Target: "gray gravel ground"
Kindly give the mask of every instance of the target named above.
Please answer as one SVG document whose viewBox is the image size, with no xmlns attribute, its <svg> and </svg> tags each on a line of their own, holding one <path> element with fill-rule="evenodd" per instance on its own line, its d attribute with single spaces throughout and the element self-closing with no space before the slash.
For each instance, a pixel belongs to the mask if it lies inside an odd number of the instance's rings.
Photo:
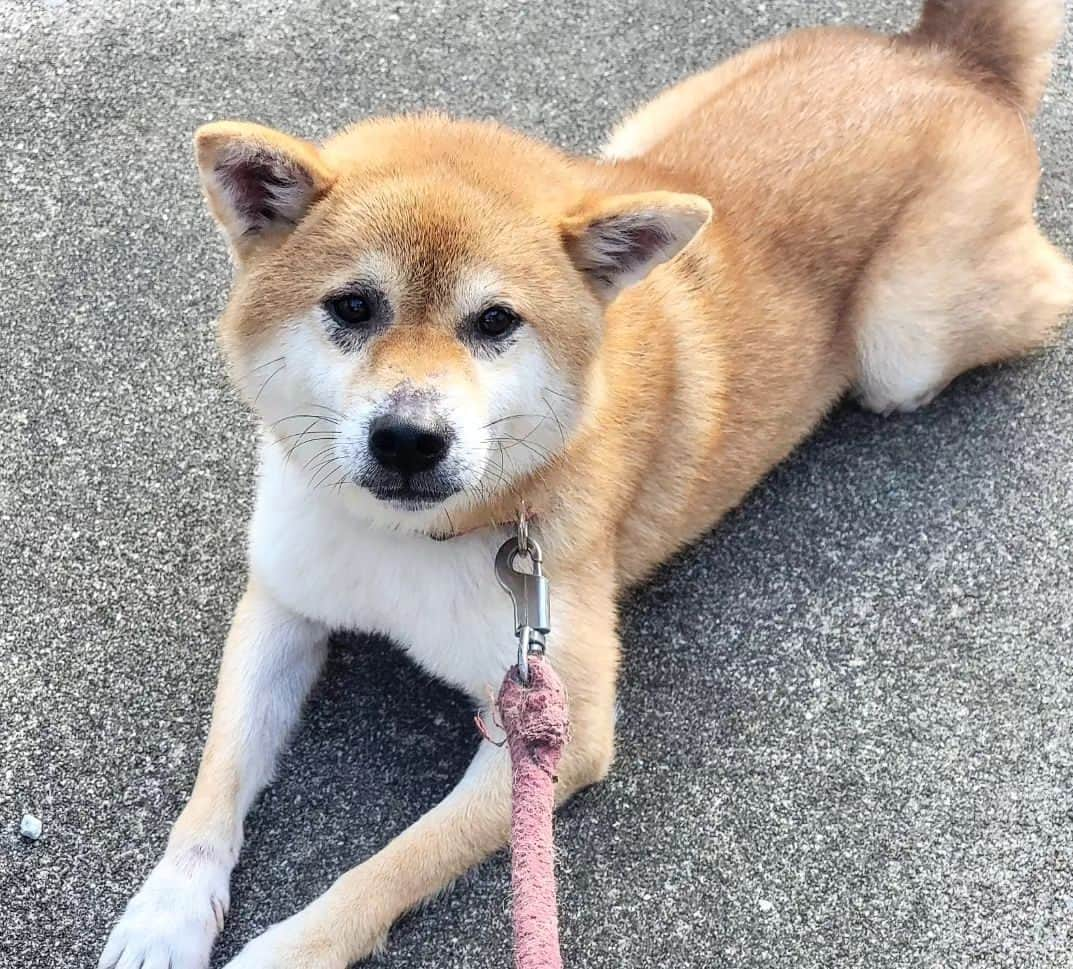
<svg viewBox="0 0 1073 969">
<path fill-rule="evenodd" d="M 4 250 L 0 260 L 0 648 L 0 967 L 27 969 L 92 966 L 108 928 L 152 864 L 193 780 L 225 625 L 242 583 L 244 524 L 251 504 L 251 427 L 224 382 L 210 322 L 221 306 L 229 267 L 196 191 L 188 138 L 199 122 L 244 116 L 316 137 L 355 117 L 425 106 L 499 119 L 580 150 L 592 150 L 614 118 L 672 80 L 771 33 L 822 20 L 900 28 L 916 13 L 910 0 L 739 3 L 511 2 L 222 2 L 0 2 L 0 116 Z M 1073 669 L 1073 490 L 1073 336 L 1028 362 L 965 378 L 923 414 L 885 421 L 845 407 L 716 532 L 626 603 L 620 758 L 609 782 L 574 801 L 558 823 L 566 958 L 570 967 L 1068 967 L 1073 906 Z M 476 741 L 464 702 L 416 673 L 388 644 L 358 639 L 341 643 L 277 782 L 255 810 L 217 965 L 254 933 L 299 907 L 435 802 L 459 775 Z M 508 967 L 507 863 L 501 856 L 395 931 L 385 967 Z M 1047 230 L 1070 250 L 1073 51 L 1067 39 L 1039 125 L 1046 170 L 1040 207 Z M 24 810 L 43 818 L 44 838 L 31 844 L 17 834 Z"/>
</svg>

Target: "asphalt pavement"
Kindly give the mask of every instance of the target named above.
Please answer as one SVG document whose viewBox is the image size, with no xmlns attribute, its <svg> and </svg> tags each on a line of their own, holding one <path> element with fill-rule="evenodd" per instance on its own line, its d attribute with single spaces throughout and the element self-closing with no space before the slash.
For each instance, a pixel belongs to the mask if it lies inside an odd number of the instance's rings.
<svg viewBox="0 0 1073 969">
<path fill-rule="evenodd" d="M 226 622 L 240 590 L 253 475 L 252 426 L 225 381 L 212 330 L 230 270 L 198 193 L 189 140 L 196 125 L 225 116 L 253 119 L 315 139 L 358 117 L 426 107 L 497 119 L 580 151 L 593 150 L 618 116 L 672 81 L 772 33 L 819 22 L 856 22 L 891 31 L 916 17 L 908 0 L 628 3 L 624 0 L 327 2 L 2 2 L 0 13 L 0 695 L 0 968 L 75 969 L 93 966 L 108 929 L 156 859 L 194 778 Z M 1073 914 L 1073 332 L 1025 362 L 967 376 L 924 412 L 887 421 L 845 406 L 713 534 L 625 603 L 619 758 L 609 781 L 572 802 L 558 820 L 564 948 L 568 968 L 854 969 L 1070 966 Z M 465 701 L 420 675 L 388 642 L 341 640 L 278 779 L 253 812 L 217 966 L 259 930 L 294 912 L 438 800 L 461 773 L 476 742 Z M 507 861 L 502 855 L 396 928 L 383 967 L 505 969 L 510 965 Z M 1073 46 L 1065 39 L 1038 126 L 1045 168 L 1039 211 L 1047 231 L 1068 253 L 1073 245 Z M 19 836 L 24 812 L 42 819 L 40 841 Z"/>
</svg>

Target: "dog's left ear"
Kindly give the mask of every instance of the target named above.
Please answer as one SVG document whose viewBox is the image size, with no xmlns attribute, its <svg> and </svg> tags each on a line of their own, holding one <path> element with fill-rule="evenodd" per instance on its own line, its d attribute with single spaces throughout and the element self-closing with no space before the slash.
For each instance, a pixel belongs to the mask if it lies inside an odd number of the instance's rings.
<svg viewBox="0 0 1073 969">
<path fill-rule="evenodd" d="M 227 235 L 239 261 L 257 250 L 286 236 L 306 214 L 312 205 L 330 189 L 335 178 L 316 145 L 260 125 L 236 122 L 220 122 L 202 126 L 195 134 L 195 151 L 203 188 L 214 216 Z"/>
<path fill-rule="evenodd" d="M 699 196 L 666 192 L 650 192 L 616 197 L 586 205 L 563 220 L 560 227 L 564 244 L 570 257 L 595 292 L 604 300 L 610 301 L 623 289 L 641 280 L 656 266 L 670 259 L 683 249 L 712 218 L 712 207 L 707 200 Z"/>
</svg>

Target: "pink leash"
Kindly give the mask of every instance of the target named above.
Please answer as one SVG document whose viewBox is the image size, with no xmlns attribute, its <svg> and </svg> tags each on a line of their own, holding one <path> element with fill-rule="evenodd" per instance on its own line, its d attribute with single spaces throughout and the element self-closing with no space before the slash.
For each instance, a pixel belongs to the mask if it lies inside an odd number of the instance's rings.
<svg viewBox="0 0 1073 969">
<path fill-rule="evenodd" d="M 495 561 L 496 578 L 513 599 L 519 662 L 506 674 L 496 704 L 506 736 L 512 762 L 512 806 L 511 833 L 514 938 L 516 969 L 562 969 L 558 927 L 553 835 L 556 771 L 569 733 L 567 700 L 563 684 L 544 657 L 545 637 L 550 631 L 550 596 L 548 583 L 542 572 L 542 551 L 530 534 L 524 506 L 519 516 L 517 534 L 502 545 Z M 520 560 L 529 560 L 531 573 L 516 568 Z"/>
<path fill-rule="evenodd" d="M 504 680 L 497 703 L 509 746 L 512 765 L 512 877 L 515 956 L 517 969 L 562 969 L 559 939 L 553 840 L 554 777 L 569 730 L 565 690 L 555 671 L 543 659 L 533 658 L 529 662 L 529 683 L 521 683 L 518 667 L 513 667 Z"/>
</svg>

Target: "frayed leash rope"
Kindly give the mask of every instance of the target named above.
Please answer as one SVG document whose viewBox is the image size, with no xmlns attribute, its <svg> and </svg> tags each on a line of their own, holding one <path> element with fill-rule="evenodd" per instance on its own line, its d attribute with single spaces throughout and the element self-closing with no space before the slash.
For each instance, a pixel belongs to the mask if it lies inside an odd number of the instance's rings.
<svg viewBox="0 0 1073 969">
<path fill-rule="evenodd" d="M 512 763 L 512 810 L 511 833 L 514 945 L 517 969 L 563 969 L 559 941 L 553 838 L 554 786 L 558 764 L 568 736 L 567 706 L 564 686 L 546 660 L 530 658 L 528 684 L 522 683 L 517 666 L 512 669 L 503 682 L 497 705 L 506 734 Z"/>
<path fill-rule="evenodd" d="M 510 752 L 512 771 L 511 839 L 514 939 L 516 969 L 563 969 L 559 940 L 554 857 L 553 830 L 556 772 L 569 733 L 567 699 L 562 682 L 544 658 L 545 637 L 550 631 L 550 592 L 542 570 L 542 551 L 530 534 L 524 505 L 519 515 L 516 535 L 505 542 L 494 561 L 497 578 L 514 602 L 515 634 L 518 639 L 518 661 L 505 678 L 495 703 Z M 529 561 L 531 572 L 517 568 L 518 561 Z"/>
</svg>

